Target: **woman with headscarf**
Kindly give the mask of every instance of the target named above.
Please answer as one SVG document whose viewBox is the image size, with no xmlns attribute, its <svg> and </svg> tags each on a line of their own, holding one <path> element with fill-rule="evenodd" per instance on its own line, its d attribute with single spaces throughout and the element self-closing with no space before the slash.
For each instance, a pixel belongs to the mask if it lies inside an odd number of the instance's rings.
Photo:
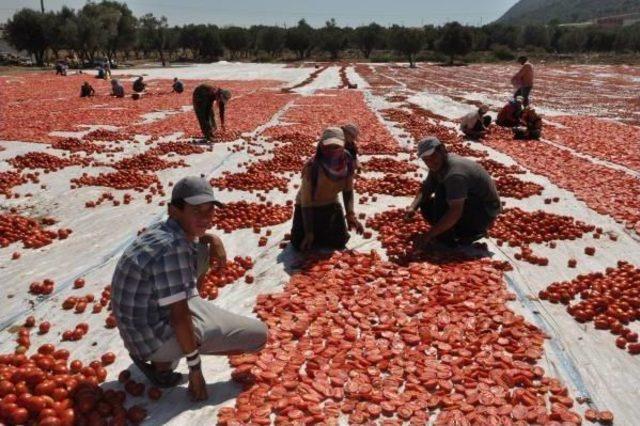
<svg viewBox="0 0 640 426">
<path fill-rule="evenodd" d="M 346 149 L 344 139 L 337 138 L 342 132 L 341 128 L 331 128 L 326 130 L 324 136 L 318 144 L 315 156 L 307 162 L 302 171 L 302 183 L 297 195 L 296 199 L 291 236 L 291 244 L 298 250 L 307 250 L 313 248 L 320 248 L 343 249 L 349 239 L 348 229 L 355 229 L 359 235 L 364 231 L 362 224 L 357 220 L 354 210 L 354 204 L 353 181 L 355 164 L 352 157 Z M 343 201 L 346 212 L 346 218 L 338 199 L 338 195 L 341 191 L 343 195 Z"/>
<path fill-rule="evenodd" d="M 213 138 L 213 133 L 217 128 L 214 113 L 213 104 L 217 101 L 220 117 L 221 129 L 225 131 L 225 107 L 231 96 L 231 91 L 215 87 L 208 84 L 201 84 L 194 89 L 193 96 L 193 107 L 203 134 L 204 138 L 210 142 Z"/>
</svg>

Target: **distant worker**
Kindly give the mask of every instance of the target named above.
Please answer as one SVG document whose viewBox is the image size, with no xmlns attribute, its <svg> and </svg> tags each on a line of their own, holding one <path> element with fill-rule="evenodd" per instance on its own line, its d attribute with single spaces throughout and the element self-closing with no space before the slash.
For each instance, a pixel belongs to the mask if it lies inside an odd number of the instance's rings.
<svg viewBox="0 0 640 426">
<path fill-rule="evenodd" d="M 124 87 L 121 85 L 117 79 L 112 79 L 114 80 L 111 80 L 112 91 L 111 95 L 119 98 L 123 98 L 125 95 Z"/>
<path fill-rule="evenodd" d="M 407 216 L 411 217 L 419 207 L 424 218 L 431 226 L 421 241 L 422 248 L 427 248 L 435 241 L 449 247 L 468 245 L 486 235 L 488 229 L 501 211 L 501 202 L 494 182 L 486 170 L 478 162 L 453 154 L 449 154 L 443 144 L 436 137 L 428 137 L 418 143 L 418 157 L 423 160 L 429 169 L 428 175 L 414 201 L 407 209 Z"/>
<path fill-rule="evenodd" d="M 109 60 L 108 59 L 105 63 L 105 68 L 106 76 L 107 74 L 110 79 L 112 77 L 111 68 L 111 64 Z"/>
<path fill-rule="evenodd" d="M 139 76 L 134 82 L 132 87 L 134 91 L 134 92 L 139 93 L 143 92 L 146 88 L 146 84 L 143 80 L 143 76 Z"/>
<path fill-rule="evenodd" d="M 219 88 L 206 84 L 201 84 L 194 89 L 193 96 L 193 107 L 202 132 L 205 139 L 209 141 L 213 141 L 213 133 L 217 128 L 214 113 L 214 103 L 217 102 L 220 116 L 221 129 L 225 131 L 225 107 L 231 97 L 231 91 Z"/>
<path fill-rule="evenodd" d="M 105 69 L 101 64 L 98 68 L 98 73 L 96 77 L 96 78 L 101 79 L 106 79 L 106 73 Z"/>
<path fill-rule="evenodd" d="M 481 105 L 478 109 L 467 114 L 461 120 L 460 130 L 465 134 L 465 136 L 471 139 L 478 139 L 483 137 L 487 129 L 491 123 L 491 117 L 487 115 L 489 108 L 485 105 Z"/>
<path fill-rule="evenodd" d="M 522 113 L 522 106 L 523 98 L 519 96 L 515 99 L 510 101 L 500 110 L 496 119 L 496 124 L 502 127 L 514 127 L 518 125 L 520 121 L 520 117 Z"/>
<path fill-rule="evenodd" d="M 172 88 L 173 92 L 180 93 L 178 94 L 183 93 L 184 89 L 184 85 L 182 81 L 181 81 L 176 77 L 175 79 L 174 77 Z"/>
<path fill-rule="evenodd" d="M 529 105 L 530 101 L 530 94 L 533 87 L 534 77 L 534 72 L 533 65 L 528 60 L 527 56 L 520 56 L 517 61 L 521 64 L 520 70 L 512 77 L 511 82 L 516 89 L 514 97 L 522 96 L 523 100 L 523 104 L 525 107 Z"/>
<path fill-rule="evenodd" d="M 354 208 L 354 197 L 353 184 L 355 165 L 353 160 L 345 148 L 345 141 L 337 137 L 328 136 L 335 131 L 341 132 L 341 128 L 329 128 L 324 133 L 317 146 L 315 156 L 306 163 L 302 171 L 302 182 L 296 197 L 291 234 L 291 244 L 297 250 L 306 250 L 320 248 L 335 249 L 343 249 L 350 237 L 347 229 L 355 229 L 358 234 L 362 234 L 364 229 L 361 223 L 357 220 Z M 342 193 L 346 216 L 338 200 L 338 193 Z"/>
<path fill-rule="evenodd" d="M 60 75 L 65 76 L 67 75 L 67 67 L 63 61 L 57 61 L 55 67 L 56 71 L 56 75 Z"/>
<path fill-rule="evenodd" d="M 95 91 L 93 87 L 87 82 L 85 81 L 83 85 L 81 86 L 81 90 L 80 97 L 91 97 L 95 95 Z"/>
<path fill-rule="evenodd" d="M 513 128 L 514 136 L 515 139 L 524 140 L 537 140 L 541 137 L 542 127 L 542 119 L 532 107 L 526 107 L 524 110 L 520 118 L 520 125 Z"/>
</svg>

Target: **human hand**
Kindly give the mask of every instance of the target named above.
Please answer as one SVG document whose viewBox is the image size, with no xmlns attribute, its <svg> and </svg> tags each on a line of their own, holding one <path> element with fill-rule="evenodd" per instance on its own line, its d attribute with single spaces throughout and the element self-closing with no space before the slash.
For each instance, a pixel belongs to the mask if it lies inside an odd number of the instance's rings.
<svg viewBox="0 0 640 426">
<path fill-rule="evenodd" d="M 314 234 L 312 233 L 306 233 L 300 247 L 302 251 L 305 251 L 311 249 L 314 239 Z"/>
<path fill-rule="evenodd" d="M 413 206 L 409 206 L 405 209 L 405 213 L 404 217 L 406 221 L 407 220 L 413 219 L 414 216 L 416 211 L 414 210 Z"/>
<path fill-rule="evenodd" d="M 355 214 L 352 213 L 347 215 L 346 219 L 349 231 L 355 228 L 357 234 L 363 234 L 364 230 L 364 228 L 362 224 L 356 219 Z"/>
<path fill-rule="evenodd" d="M 210 253 L 209 262 L 210 267 L 216 267 L 221 268 L 226 266 L 227 260 L 227 255 L 222 240 L 218 236 L 211 234 L 206 234 L 199 240 L 209 245 L 209 249 Z"/>
</svg>

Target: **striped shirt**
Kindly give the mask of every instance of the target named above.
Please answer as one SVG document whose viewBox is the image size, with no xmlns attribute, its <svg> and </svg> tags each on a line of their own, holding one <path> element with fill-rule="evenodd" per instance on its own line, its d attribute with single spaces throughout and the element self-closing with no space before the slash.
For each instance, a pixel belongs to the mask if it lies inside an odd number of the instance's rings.
<svg viewBox="0 0 640 426">
<path fill-rule="evenodd" d="M 170 305 L 174 303 L 197 295 L 197 258 L 198 244 L 187 239 L 185 234 L 178 222 L 172 219 L 168 219 L 144 232 L 125 250 L 116 267 L 112 281 L 112 308 L 121 337 L 130 353 L 142 359 L 147 359 L 166 341 L 175 334 L 170 322 Z"/>
</svg>

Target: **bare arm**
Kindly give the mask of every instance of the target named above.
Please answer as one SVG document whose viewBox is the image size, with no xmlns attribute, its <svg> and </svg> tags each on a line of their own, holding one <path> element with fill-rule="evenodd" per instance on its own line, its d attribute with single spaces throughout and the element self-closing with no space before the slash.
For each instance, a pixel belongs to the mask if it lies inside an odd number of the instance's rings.
<svg viewBox="0 0 640 426">
<path fill-rule="evenodd" d="M 189 309 L 187 299 L 183 299 L 170 305 L 170 321 L 175 332 L 176 338 L 184 354 L 190 353 L 198 348 L 197 342 L 195 337 L 191 313 Z"/>
<path fill-rule="evenodd" d="M 462 215 L 465 199 L 460 199 L 456 200 L 448 201 L 449 208 L 445 214 L 428 232 L 426 236 L 430 239 L 435 237 L 447 231 L 453 227 L 460 219 Z"/>
</svg>

